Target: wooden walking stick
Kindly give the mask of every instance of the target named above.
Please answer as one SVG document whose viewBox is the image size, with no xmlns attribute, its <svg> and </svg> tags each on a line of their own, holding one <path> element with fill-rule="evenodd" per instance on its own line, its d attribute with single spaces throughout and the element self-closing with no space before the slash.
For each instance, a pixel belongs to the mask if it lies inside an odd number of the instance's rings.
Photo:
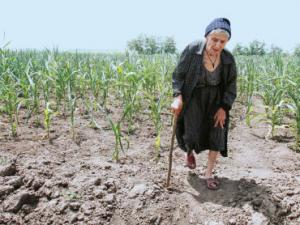
<svg viewBox="0 0 300 225">
<path fill-rule="evenodd" d="M 169 153 L 169 163 L 168 174 L 166 183 L 166 187 L 168 188 L 170 184 L 171 171 L 172 167 L 172 156 L 174 144 L 175 135 L 176 131 L 177 120 L 177 116 L 175 113 L 173 116 L 172 132 L 171 143 L 171 147 Z"/>
</svg>

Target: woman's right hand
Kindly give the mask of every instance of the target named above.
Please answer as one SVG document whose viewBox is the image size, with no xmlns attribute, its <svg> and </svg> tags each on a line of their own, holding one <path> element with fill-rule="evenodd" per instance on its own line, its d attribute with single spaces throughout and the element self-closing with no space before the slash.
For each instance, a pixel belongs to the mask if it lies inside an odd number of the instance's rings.
<svg viewBox="0 0 300 225">
<path fill-rule="evenodd" d="M 178 116 L 180 113 L 182 109 L 183 104 L 182 97 L 180 94 L 179 96 L 175 97 L 171 105 L 171 109 L 172 113 L 173 113 Z"/>
</svg>

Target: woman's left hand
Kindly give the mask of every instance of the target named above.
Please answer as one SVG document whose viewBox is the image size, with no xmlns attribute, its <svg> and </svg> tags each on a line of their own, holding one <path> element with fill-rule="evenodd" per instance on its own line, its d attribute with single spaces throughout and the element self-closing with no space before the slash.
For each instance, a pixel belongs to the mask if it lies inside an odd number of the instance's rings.
<svg viewBox="0 0 300 225">
<path fill-rule="evenodd" d="M 226 116 L 226 113 L 224 109 L 223 108 L 219 108 L 215 115 L 214 116 L 214 120 L 215 122 L 214 127 L 217 127 L 218 125 L 222 128 L 224 128 Z"/>
</svg>

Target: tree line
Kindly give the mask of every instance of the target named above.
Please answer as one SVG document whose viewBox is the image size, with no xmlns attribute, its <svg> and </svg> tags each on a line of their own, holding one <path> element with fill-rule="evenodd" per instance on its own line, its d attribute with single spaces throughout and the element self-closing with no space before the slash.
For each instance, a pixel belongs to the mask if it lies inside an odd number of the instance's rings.
<svg viewBox="0 0 300 225">
<path fill-rule="evenodd" d="M 127 46 L 128 50 L 141 54 L 150 55 L 154 54 L 167 53 L 171 54 L 178 53 L 178 50 L 176 46 L 176 43 L 173 37 L 168 37 L 164 38 L 152 36 L 143 35 L 139 35 L 138 37 L 128 41 Z M 283 49 L 277 46 L 273 45 L 269 48 L 267 48 L 266 43 L 258 40 L 254 40 L 247 45 L 243 45 L 239 43 L 235 45 L 232 51 L 233 55 L 250 55 L 283 54 L 285 53 Z M 300 44 L 298 44 L 293 51 L 293 55 L 300 57 Z"/>
</svg>

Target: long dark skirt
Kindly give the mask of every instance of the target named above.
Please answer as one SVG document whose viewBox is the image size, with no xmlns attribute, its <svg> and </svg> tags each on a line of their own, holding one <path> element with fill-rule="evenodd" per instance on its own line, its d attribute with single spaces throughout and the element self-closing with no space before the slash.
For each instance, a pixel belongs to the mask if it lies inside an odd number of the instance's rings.
<svg viewBox="0 0 300 225">
<path fill-rule="evenodd" d="M 224 149 L 225 134 L 224 129 L 219 126 L 214 128 L 214 116 L 218 109 L 219 109 L 218 104 L 221 98 L 219 86 L 206 86 L 204 87 L 199 87 L 194 89 L 189 103 L 186 107 L 185 111 L 183 115 L 184 123 L 184 131 L 183 138 L 186 148 L 195 150 L 196 153 L 200 153 L 202 151 L 207 149 L 217 151 L 223 151 Z"/>
</svg>

